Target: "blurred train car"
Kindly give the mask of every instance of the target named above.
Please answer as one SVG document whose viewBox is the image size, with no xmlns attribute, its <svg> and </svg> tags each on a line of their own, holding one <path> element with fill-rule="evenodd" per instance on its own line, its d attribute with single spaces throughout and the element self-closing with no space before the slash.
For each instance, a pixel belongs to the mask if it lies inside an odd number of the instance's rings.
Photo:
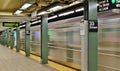
<svg viewBox="0 0 120 71">
<path fill-rule="evenodd" d="M 49 47 L 49 59 L 50 59 L 56 62 L 73 67 L 79 69 L 80 69 L 81 61 L 81 48 L 85 48 L 83 47 L 81 47 L 80 29 L 80 24 L 83 17 L 81 16 L 77 17 L 62 20 L 54 22 L 49 23 L 48 25 L 49 29 L 48 31 L 49 43 L 48 41 Z M 98 55 L 98 71 L 120 71 L 120 38 L 119 40 L 120 32 L 120 23 L 119 25 L 120 19 L 119 21 L 118 16 L 114 17 L 111 16 L 110 20 L 106 18 L 102 19 L 102 17 L 99 18 L 99 28 L 98 35 L 99 33 Z M 40 56 L 41 54 L 41 34 L 41 29 L 40 31 L 41 26 L 39 25 L 37 26 L 35 26 L 31 27 L 31 53 L 35 54 Z M 24 49 L 24 44 L 25 36 L 24 38 L 25 31 L 22 29 L 20 33 L 21 35 L 21 49 Z"/>
<path fill-rule="evenodd" d="M 120 15 L 118 14 L 113 13 L 109 12 L 105 12 L 107 13 L 102 13 L 104 14 L 100 16 L 99 19 L 99 45 L 98 52 L 99 50 L 98 55 L 99 53 L 98 57 L 98 61 L 99 71 L 120 71 L 120 17 L 119 19 Z"/>
<path fill-rule="evenodd" d="M 80 52 L 80 37 L 79 39 L 80 33 L 79 35 L 80 30 L 79 25 L 80 27 L 80 17 L 75 17 L 77 18 L 65 19 L 67 20 L 62 20 L 55 22 L 50 23 L 48 24 L 49 30 L 48 29 L 49 44 L 48 42 L 49 46 L 49 59 L 53 60 L 62 64 L 68 65 L 69 67 L 69 65 L 76 68 L 80 68 L 80 55 L 81 57 Z M 41 53 L 40 49 L 41 45 L 40 40 L 41 38 L 40 33 L 41 35 L 40 31 L 41 32 L 40 28 L 41 26 L 39 25 L 37 26 L 31 27 L 31 52 L 37 55 L 40 55 Z"/>
<path fill-rule="evenodd" d="M 31 37 L 30 41 L 31 45 L 30 43 L 31 47 L 30 45 L 31 51 L 31 53 L 35 54 L 40 56 L 41 54 L 41 49 L 40 51 L 41 45 L 41 35 L 40 31 L 41 33 L 40 26 L 41 25 L 37 25 L 39 26 L 31 27 L 31 31 L 30 29 L 31 33 L 30 39 Z"/>
<path fill-rule="evenodd" d="M 20 32 L 20 49 L 25 50 L 25 29 L 21 29 Z"/>
</svg>

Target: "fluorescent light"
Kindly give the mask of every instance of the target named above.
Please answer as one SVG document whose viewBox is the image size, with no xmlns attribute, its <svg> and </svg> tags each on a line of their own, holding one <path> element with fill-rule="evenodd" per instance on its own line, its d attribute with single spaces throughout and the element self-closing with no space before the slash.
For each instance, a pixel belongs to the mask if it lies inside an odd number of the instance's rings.
<svg viewBox="0 0 120 71">
<path fill-rule="evenodd" d="M 38 13 L 38 15 L 42 15 L 48 13 L 45 11 Z"/>
<path fill-rule="evenodd" d="M 13 28 L 14 31 L 16 28 Z"/>
<path fill-rule="evenodd" d="M 31 6 L 33 4 L 29 4 L 27 3 L 23 5 L 20 9 L 24 10 Z"/>
<path fill-rule="evenodd" d="M 42 17 L 37 17 L 39 19 Z"/>
<path fill-rule="evenodd" d="M 41 20 L 39 20 L 37 21 L 30 23 L 33 24 L 41 22 Z"/>
<path fill-rule="evenodd" d="M 48 20 L 50 19 L 57 18 L 57 15 L 51 17 L 49 17 Z"/>
<path fill-rule="evenodd" d="M 85 9 L 83 8 L 79 8 L 81 9 L 77 9 L 76 12 L 83 11 Z"/>
<path fill-rule="evenodd" d="M 56 6 L 51 8 L 47 11 L 53 11 L 63 8 L 62 6 Z"/>
<path fill-rule="evenodd" d="M 99 6 L 99 4 L 96 5 Z"/>
<path fill-rule="evenodd" d="M 17 10 L 14 14 L 20 14 L 22 11 L 21 10 Z"/>
<path fill-rule="evenodd" d="M 74 13 L 74 11 L 70 11 L 68 12 L 64 12 L 66 13 L 59 14 L 59 16 L 70 15 L 68 14 Z"/>
<path fill-rule="evenodd" d="M 76 1 L 72 3 L 71 2 L 70 6 L 80 3 L 82 1 Z"/>
<path fill-rule="evenodd" d="M 21 25 L 23 26 L 20 26 L 20 28 L 23 27 L 25 27 L 25 25 Z"/>
</svg>

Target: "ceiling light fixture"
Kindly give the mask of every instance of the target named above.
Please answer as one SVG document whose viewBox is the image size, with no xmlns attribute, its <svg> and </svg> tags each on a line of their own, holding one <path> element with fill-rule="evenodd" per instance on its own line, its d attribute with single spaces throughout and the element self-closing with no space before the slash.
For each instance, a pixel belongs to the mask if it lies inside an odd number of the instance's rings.
<svg viewBox="0 0 120 71">
<path fill-rule="evenodd" d="M 37 21 L 30 23 L 33 24 L 41 22 L 41 20 L 39 20 Z"/>
<path fill-rule="evenodd" d="M 24 10 L 31 6 L 33 4 L 25 3 L 20 9 Z"/>
<path fill-rule="evenodd" d="M 56 6 L 51 8 L 47 11 L 53 11 L 63 8 L 62 6 Z"/>
<path fill-rule="evenodd" d="M 51 17 L 49 17 L 48 20 L 52 19 L 57 18 L 57 15 Z"/>
<path fill-rule="evenodd" d="M 25 25 L 21 25 L 20 28 L 23 27 L 25 27 Z"/>
<path fill-rule="evenodd" d="M 48 13 L 45 11 L 38 13 L 38 15 L 42 15 Z"/>
<path fill-rule="evenodd" d="M 63 16 L 68 15 L 74 13 L 74 11 L 71 11 L 67 12 L 59 14 L 59 16 Z"/>
<path fill-rule="evenodd" d="M 83 11 L 85 9 L 83 8 L 80 8 L 74 11 L 78 12 Z"/>
<path fill-rule="evenodd" d="M 13 14 L 19 14 L 24 11 L 18 10 Z"/>
<path fill-rule="evenodd" d="M 99 6 L 99 4 L 96 5 Z"/>
</svg>

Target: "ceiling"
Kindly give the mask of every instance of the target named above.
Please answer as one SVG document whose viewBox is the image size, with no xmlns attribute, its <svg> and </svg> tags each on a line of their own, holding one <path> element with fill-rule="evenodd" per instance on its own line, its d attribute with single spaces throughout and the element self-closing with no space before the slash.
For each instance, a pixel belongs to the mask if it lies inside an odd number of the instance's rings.
<svg viewBox="0 0 120 71">
<path fill-rule="evenodd" d="M 68 2 L 68 4 L 73 2 L 76 1 L 80 1 L 78 0 L 0 0 L 0 24 L 2 24 L 2 22 L 21 22 L 25 21 L 30 20 L 30 16 L 28 15 L 31 15 L 32 12 L 36 10 L 37 11 L 39 11 L 47 6 L 48 6 L 53 3 L 58 2 L 63 4 L 67 4 Z M 30 6 L 30 7 L 24 10 L 23 11 L 21 14 L 17 15 L 13 14 L 16 13 L 14 12 L 20 9 L 25 3 L 33 4 Z M 0 25 L 0 31 L 6 29 L 6 27 L 2 27 L 2 25 Z"/>
<path fill-rule="evenodd" d="M 0 7 L 0 12 L 7 12 L 11 13 L 15 12 L 19 7 L 20 9 L 20 6 L 24 3 L 25 3 L 26 0 L 0 0 L 0 4 L 1 2 Z"/>
<path fill-rule="evenodd" d="M 78 1 L 76 0 L 0 0 L 0 31 L 6 29 L 6 27 L 2 27 L 2 22 L 22 22 L 28 20 L 30 20 L 30 17 L 27 16 L 30 15 L 33 11 L 37 10 L 36 11 L 40 10 L 49 5 L 55 2 L 65 3 L 68 2 L 66 3 L 71 3 L 75 1 Z M 13 14 L 16 13 L 14 12 L 20 9 L 25 3 L 33 4 L 30 6 L 30 7 L 24 10 L 23 11 L 21 14 L 17 15 Z"/>
</svg>

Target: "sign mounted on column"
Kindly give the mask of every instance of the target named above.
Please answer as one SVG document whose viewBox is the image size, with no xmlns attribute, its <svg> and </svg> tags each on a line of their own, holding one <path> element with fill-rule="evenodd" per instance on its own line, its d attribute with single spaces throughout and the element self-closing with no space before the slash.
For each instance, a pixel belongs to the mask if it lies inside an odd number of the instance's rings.
<svg viewBox="0 0 120 71">
<path fill-rule="evenodd" d="M 89 26 L 88 24 L 89 28 L 89 32 L 98 32 L 98 22 L 95 20 L 89 20 Z"/>
<path fill-rule="evenodd" d="M 30 35 L 30 30 L 26 30 L 26 35 Z"/>
</svg>

